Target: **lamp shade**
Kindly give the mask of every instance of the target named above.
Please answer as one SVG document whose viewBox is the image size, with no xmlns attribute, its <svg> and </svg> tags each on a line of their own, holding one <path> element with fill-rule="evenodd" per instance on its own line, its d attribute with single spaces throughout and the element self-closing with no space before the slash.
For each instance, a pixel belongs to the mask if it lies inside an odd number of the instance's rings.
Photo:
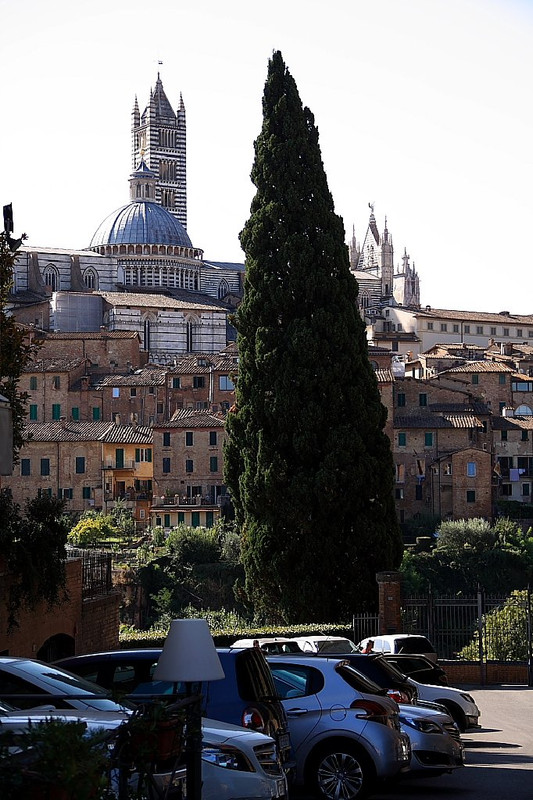
<svg viewBox="0 0 533 800">
<path fill-rule="evenodd" d="M 202 619 L 178 619 L 171 622 L 170 631 L 165 641 L 161 655 L 153 675 L 153 679 L 174 682 L 198 682 L 223 679 L 225 675 L 211 635 L 206 620 Z"/>
</svg>

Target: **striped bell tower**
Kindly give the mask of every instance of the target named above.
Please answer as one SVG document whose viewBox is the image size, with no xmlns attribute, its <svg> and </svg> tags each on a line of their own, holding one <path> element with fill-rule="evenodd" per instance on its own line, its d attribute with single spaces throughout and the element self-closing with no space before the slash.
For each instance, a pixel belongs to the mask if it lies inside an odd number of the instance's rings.
<svg viewBox="0 0 533 800">
<path fill-rule="evenodd" d="M 132 168 L 134 172 L 142 160 L 157 177 L 155 192 L 155 201 L 176 217 L 183 226 L 187 227 L 186 143 L 186 121 L 185 108 L 181 94 L 177 112 L 174 111 L 164 91 L 162 82 L 158 73 L 155 89 L 151 90 L 149 102 L 141 115 L 136 97 L 132 113 Z"/>
</svg>

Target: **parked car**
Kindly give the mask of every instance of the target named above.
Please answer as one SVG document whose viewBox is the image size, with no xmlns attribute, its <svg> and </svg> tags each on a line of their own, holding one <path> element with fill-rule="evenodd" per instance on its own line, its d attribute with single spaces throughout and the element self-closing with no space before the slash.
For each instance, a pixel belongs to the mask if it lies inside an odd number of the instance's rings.
<svg viewBox="0 0 533 800">
<path fill-rule="evenodd" d="M 287 798 L 287 786 L 286 777 L 282 768 L 275 742 L 272 738 L 248 729 L 209 719 L 202 719 L 202 800 L 247 800 L 252 797 L 261 800 L 269 800 Z M 88 730 L 104 729 L 113 733 L 124 721 L 123 716 L 109 711 L 58 709 L 51 705 L 21 710 L 0 701 L 0 735 L 8 731 L 15 734 L 23 733 L 29 726 L 52 719 L 80 720 L 86 723 Z M 170 784 L 184 787 L 186 778 L 185 765 L 168 772 L 158 772 L 153 777 L 155 785 L 162 791 Z M 135 790 L 136 776 L 130 778 L 130 786 Z"/>
<path fill-rule="evenodd" d="M 371 652 L 377 652 L 398 654 L 403 653 L 424 655 L 436 664 L 437 660 L 437 654 L 434 647 L 425 636 L 410 634 L 390 634 L 386 635 L 378 635 L 366 638 L 359 642 L 356 647 L 358 652 L 367 652 L 367 646 L 372 643 Z"/>
<path fill-rule="evenodd" d="M 300 653 L 301 649 L 295 640 L 289 638 L 275 637 L 264 637 L 266 638 L 244 639 L 238 640 L 231 645 L 232 648 L 248 648 L 257 646 L 266 653 L 271 654 L 277 654 L 287 652 Z"/>
<path fill-rule="evenodd" d="M 126 704 L 115 702 L 104 688 L 63 669 L 37 660 L 2 655 L 0 659 L 0 698 L 21 709 L 31 708 L 44 703 L 59 709 L 74 709 L 80 711 L 92 710 L 120 714 L 126 717 L 131 707 Z"/>
<path fill-rule="evenodd" d="M 389 679 L 384 676 L 388 673 L 392 682 L 389 688 L 410 686 L 416 693 L 416 704 L 427 702 L 444 706 L 462 733 L 470 728 L 479 727 L 479 720 L 481 713 L 473 697 L 468 693 L 458 688 L 446 686 L 421 683 L 400 672 L 396 666 L 388 661 L 385 654 L 374 653 L 366 654 L 360 653 L 356 654 L 348 654 L 343 657 L 381 686 L 387 685 Z M 377 677 L 376 668 L 378 664 L 381 677 Z M 392 678 L 395 673 L 396 677 Z"/>
<path fill-rule="evenodd" d="M 255 730 L 274 737 L 285 769 L 290 768 L 290 745 L 286 715 L 282 705 L 278 699 L 271 674 L 263 652 L 257 648 L 217 650 L 225 675 L 225 679 L 202 684 L 203 712 L 208 717 Z M 174 684 L 162 681 L 153 682 L 152 677 L 162 650 L 161 648 L 121 650 L 69 657 L 56 662 L 56 666 L 65 668 L 94 682 L 117 695 L 126 695 L 131 702 L 140 702 L 148 696 L 171 694 L 174 690 Z M 184 687 L 178 685 L 178 692 L 184 692 Z"/>
<path fill-rule="evenodd" d="M 352 800 L 368 792 L 378 779 L 394 777 L 409 767 L 410 753 L 409 739 L 400 729 L 397 704 L 385 695 L 366 694 L 359 691 L 361 677 L 346 662 L 302 655 L 268 656 L 277 691 L 282 700 L 289 722 L 289 728 L 296 761 L 295 783 L 306 787 L 322 798 Z"/>
<path fill-rule="evenodd" d="M 332 654 L 340 654 L 353 652 L 357 652 L 356 646 L 351 640 L 344 637 L 321 635 L 308 635 L 310 636 L 294 637 L 292 641 L 297 642 L 301 650 L 307 653 Z"/>
<path fill-rule="evenodd" d="M 449 715 L 443 711 L 426 707 L 405 705 L 403 703 L 400 707 L 399 717 L 402 730 L 409 736 L 412 752 L 410 766 L 410 774 L 418 775 L 435 776 L 452 771 L 457 768 L 464 766 L 464 749 L 459 730 Z"/>
<path fill-rule="evenodd" d="M 423 655 L 397 654 L 393 654 L 383 653 L 383 658 L 389 663 L 394 665 L 399 671 L 421 683 L 446 686 L 448 685 L 448 679 L 445 671 L 440 665 L 435 663 Z"/>
</svg>

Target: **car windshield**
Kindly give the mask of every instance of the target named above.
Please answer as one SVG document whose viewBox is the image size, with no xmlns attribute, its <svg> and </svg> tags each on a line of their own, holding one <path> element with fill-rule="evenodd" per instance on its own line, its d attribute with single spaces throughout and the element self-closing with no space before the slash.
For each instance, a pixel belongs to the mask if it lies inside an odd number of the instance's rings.
<svg viewBox="0 0 533 800">
<path fill-rule="evenodd" d="M 396 641 L 396 653 L 403 653 L 414 654 L 421 653 L 434 653 L 435 650 L 429 641 L 425 637 L 419 636 L 411 636 L 399 639 Z"/>
</svg>

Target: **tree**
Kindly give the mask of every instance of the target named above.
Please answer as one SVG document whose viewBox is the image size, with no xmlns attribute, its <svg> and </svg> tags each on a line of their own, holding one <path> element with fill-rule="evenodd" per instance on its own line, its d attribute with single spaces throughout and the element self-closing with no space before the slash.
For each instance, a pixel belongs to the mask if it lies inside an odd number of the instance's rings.
<svg viewBox="0 0 533 800">
<path fill-rule="evenodd" d="M 251 215 L 239 237 L 246 256 L 244 296 L 235 318 L 238 333 L 239 369 L 235 406 L 227 419 L 228 438 L 225 449 L 226 478 L 243 533 L 243 554 L 247 591 L 257 611 L 273 619 L 296 621 L 338 619 L 358 608 L 374 606 L 377 596 L 375 572 L 397 566 L 402 549 L 393 502 L 393 469 L 390 444 L 383 431 L 386 415 L 368 357 L 364 324 L 357 309 L 358 286 L 350 271 L 342 220 L 335 213 L 323 166 L 313 114 L 302 105 L 295 82 L 277 51 L 269 62 L 263 100 L 263 126 L 255 145 L 255 159 L 251 175 L 257 190 L 252 202 Z"/>
<path fill-rule="evenodd" d="M 33 609 L 41 601 L 49 607 L 57 605 L 67 598 L 65 590 L 66 582 L 66 547 L 68 524 L 64 516 L 64 501 L 48 496 L 37 497 L 27 501 L 23 513 L 18 505 L 14 503 L 10 490 L 0 490 L 0 552 L 6 561 L 10 578 L 7 596 L 8 610 L 8 630 L 17 627 L 20 608 Z"/>
<path fill-rule="evenodd" d="M 17 244 L 5 232 L 0 234 L 0 393 L 9 400 L 11 408 L 13 421 L 13 449 L 14 461 L 17 462 L 18 452 L 23 443 L 23 431 L 26 415 L 26 405 L 27 395 L 19 391 L 20 376 L 24 369 L 31 359 L 36 347 L 35 343 L 27 343 L 25 332 L 16 322 L 14 317 L 6 312 L 6 308 L 9 292 L 12 285 L 15 254 L 10 248 L 10 244 Z"/>
</svg>

